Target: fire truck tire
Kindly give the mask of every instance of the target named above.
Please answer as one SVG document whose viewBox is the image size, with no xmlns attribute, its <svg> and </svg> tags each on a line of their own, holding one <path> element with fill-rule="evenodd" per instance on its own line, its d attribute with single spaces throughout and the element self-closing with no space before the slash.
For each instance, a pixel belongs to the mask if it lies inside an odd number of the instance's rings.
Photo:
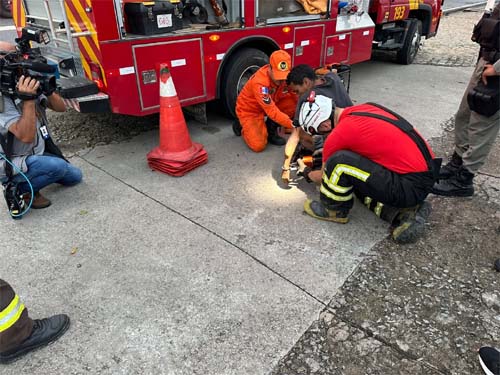
<svg viewBox="0 0 500 375">
<path fill-rule="evenodd" d="M 417 54 L 420 45 L 422 33 L 422 24 L 420 20 L 415 19 L 411 19 L 410 23 L 405 39 L 403 46 L 397 53 L 397 62 L 401 64 L 407 65 L 411 64 L 414 60 Z"/>
<path fill-rule="evenodd" d="M 237 96 L 250 77 L 261 67 L 269 63 L 269 57 L 263 51 L 253 48 L 244 48 L 234 54 L 226 68 L 222 77 L 221 100 L 225 107 L 227 114 L 236 119 L 236 111 L 235 111 Z"/>
</svg>

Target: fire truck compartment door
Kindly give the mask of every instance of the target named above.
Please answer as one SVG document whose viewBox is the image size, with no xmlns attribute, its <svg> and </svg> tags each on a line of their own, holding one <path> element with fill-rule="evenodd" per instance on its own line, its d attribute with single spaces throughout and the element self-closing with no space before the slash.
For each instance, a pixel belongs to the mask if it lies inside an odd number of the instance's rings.
<svg viewBox="0 0 500 375">
<path fill-rule="evenodd" d="M 350 53 L 351 45 L 351 33 L 344 33 L 342 34 L 336 35 L 326 38 L 325 64 L 341 63 L 345 63 L 349 62 Z"/>
<path fill-rule="evenodd" d="M 206 97 L 206 85 L 203 73 L 202 43 L 201 39 L 191 39 L 187 40 L 153 43 L 155 44 L 136 45 L 132 47 L 137 81 L 140 96 L 141 108 L 143 110 L 151 109 L 159 106 L 159 68 L 160 64 L 165 63 L 170 67 L 170 70 L 179 100 L 183 102 Z"/>
<path fill-rule="evenodd" d="M 308 64 L 314 67 L 317 67 L 321 65 L 322 49 L 322 45 L 324 30 L 324 25 L 314 25 L 316 26 L 297 27 L 294 31 L 294 51 L 292 63 L 294 67 L 299 64 Z"/>
<path fill-rule="evenodd" d="M 362 29 L 373 27 L 376 27 L 373 21 L 368 14 L 367 11 L 348 15 L 339 15 L 337 18 L 336 32 L 341 32 L 349 30 Z"/>
</svg>

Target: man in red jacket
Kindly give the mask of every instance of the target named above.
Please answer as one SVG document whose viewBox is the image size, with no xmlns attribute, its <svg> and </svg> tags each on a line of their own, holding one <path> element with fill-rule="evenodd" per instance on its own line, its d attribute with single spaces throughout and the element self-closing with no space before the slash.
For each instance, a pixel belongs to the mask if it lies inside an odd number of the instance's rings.
<svg viewBox="0 0 500 375">
<path fill-rule="evenodd" d="M 319 219 L 347 224 L 349 212 L 353 205 L 354 194 L 375 214 L 393 225 L 392 238 L 399 243 L 413 242 L 423 233 L 425 220 L 430 213 L 430 204 L 425 200 L 438 176 L 440 163 L 440 159 L 434 159 L 434 154 L 428 144 L 410 124 L 399 115 L 379 105 L 370 103 L 344 108 L 337 108 L 331 98 L 312 92 L 307 101 L 302 104 L 299 115 L 299 125 L 310 134 L 320 134 L 332 130 L 324 144 L 323 153 L 323 169 L 317 173 L 322 173 L 320 193 L 320 201 L 307 200 L 304 205 L 304 209 L 309 215 Z"/>
</svg>

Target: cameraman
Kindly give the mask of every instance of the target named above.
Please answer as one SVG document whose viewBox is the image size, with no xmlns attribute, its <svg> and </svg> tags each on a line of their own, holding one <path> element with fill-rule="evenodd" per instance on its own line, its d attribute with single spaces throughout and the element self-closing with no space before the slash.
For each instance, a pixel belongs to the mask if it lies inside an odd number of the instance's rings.
<svg viewBox="0 0 500 375">
<path fill-rule="evenodd" d="M 13 138 L 11 150 L 11 162 L 17 167 L 12 169 L 12 179 L 19 184 L 19 190 L 24 193 L 24 198 L 28 203 L 31 199 L 29 183 L 19 173 L 19 169 L 27 176 L 33 188 L 34 194 L 31 208 L 40 209 L 50 206 L 50 200 L 42 196 L 39 191 L 46 186 L 53 183 L 57 183 L 67 186 L 78 184 L 82 179 L 82 171 L 68 162 L 61 156 L 56 156 L 47 152 L 46 147 L 46 142 L 50 137 L 47 127 L 46 107 L 58 112 L 64 112 L 66 108 L 62 99 L 56 92 L 47 92 L 40 95 L 38 91 L 40 84 L 35 78 L 21 76 L 16 87 L 16 93 L 15 97 L 4 96 L 0 98 L 3 102 L 3 110 L 0 114 L 0 133 L 6 140 L 9 133 L 13 134 Z M 0 179 L 3 183 L 7 178 L 5 169 L 6 163 L 3 159 L 0 164 Z M 0 42 L 0 50 L 15 50 L 15 46 L 5 42 Z M 1 146 L 0 152 L 5 153 Z M 26 98 L 23 101 L 18 96 Z"/>
</svg>

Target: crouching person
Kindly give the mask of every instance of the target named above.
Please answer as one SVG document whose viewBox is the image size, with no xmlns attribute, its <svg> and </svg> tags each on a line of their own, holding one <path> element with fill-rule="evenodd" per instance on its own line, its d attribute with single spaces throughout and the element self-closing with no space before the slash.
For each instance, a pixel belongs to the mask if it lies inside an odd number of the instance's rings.
<svg viewBox="0 0 500 375">
<path fill-rule="evenodd" d="M 397 114 L 379 105 L 371 103 L 353 106 L 349 108 L 336 108 L 332 98 L 312 93 L 307 101 L 302 104 L 299 116 L 299 126 L 311 135 L 331 132 L 325 142 L 323 150 L 323 162 L 319 202 L 307 200 L 304 205 L 305 212 L 318 219 L 342 223 L 347 223 L 349 219 L 349 212 L 353 206 L 355 195 L 371 210 L 378 216 L 392 225 L 392 238 L 399 243 L 412 243 L 423 233 L 425 221 L 431 210 L 430 204 L 425 200 L 438 176 L 441 159 L 434 159 L 434 155 L 429 145 L 409 123 Z"/>
<path fill-rule="evenodd" d="M 61 97 L 55 92 L 41 93 L 39 88 L 40 84 L 35 78 L 21 76 L 17 85 L 16 95 L 11 97 L 7 96 L 0 98 L 3 102 L 3 110 L 0 114 L 0 137 L 1 143 L 0 150 L 14 166 L 14 168 L 4 160 L 0 161 L 0 181 L 12 180 L 19 184 L 19 188 L 24 195 L 26 202 L 32 201 L 31 208 L 40 209 L 50 206 L 51 202 L 40 194 L 40 190 L 49 184 L 56 183 L 67 186 L 78 184 L 82 179 L 81 170 L 67 162 L 51 139 L 47 126 L 46 108 L 61 112 L 65 112 L 65 105 Z M 35 195 L 31 197 L 30 183 Z M 29 183 L 19 172 L 23 172 L 28 179 Z"/>
</svg>

